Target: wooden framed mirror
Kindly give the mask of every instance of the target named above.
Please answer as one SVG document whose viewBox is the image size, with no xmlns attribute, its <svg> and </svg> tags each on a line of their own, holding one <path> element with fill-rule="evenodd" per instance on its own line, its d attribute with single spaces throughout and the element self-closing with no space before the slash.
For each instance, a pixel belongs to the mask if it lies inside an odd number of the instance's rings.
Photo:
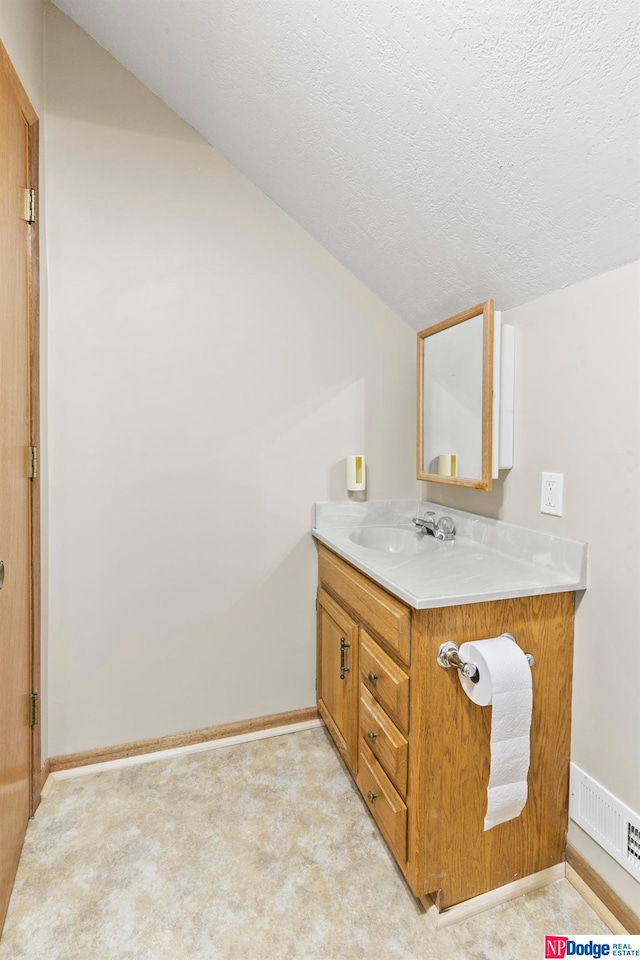
<svg viewBox="0 0 640 960">
<path fill-rule="evenodd" d="M 492 487 L 492 440 L 494 361 L 494 305 L 491 299 L 418 332 L 417 447 L 417 477 L 421 480 L 487 490 Z"/>
</svg>

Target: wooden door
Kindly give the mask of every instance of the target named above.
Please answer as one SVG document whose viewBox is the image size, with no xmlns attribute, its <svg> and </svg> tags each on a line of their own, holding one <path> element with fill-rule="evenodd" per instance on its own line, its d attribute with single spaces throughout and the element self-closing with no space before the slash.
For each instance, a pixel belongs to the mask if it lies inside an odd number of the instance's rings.
<svg viewBox="0 0 640 960">
<path fill-rule="evenodd" d="M 318 710 L 349 767 L 355 776 L 357 766 L 357 703 L 358 681 L 358 625 L 323 589 L 318 594 L 317 694 Z"/>
<path fill-rule="evenodd" d="M 33 305 L 37 290 L 33 280 L 33 230 L 24 200 L 35 166 L 31 154 L 36 117 L 0 43 L 0 562 L 0 828 L 0 931 L 3 924 L 31 808 L 31 784 L 33 737 L 30 722 L 30 696 L 33 690 L 34 663 L 32 609 L 32 488 L 29 476 L 29 454 L 32 443 L 31 384 L 30 362 L 33 337 Z"/>
</svg>

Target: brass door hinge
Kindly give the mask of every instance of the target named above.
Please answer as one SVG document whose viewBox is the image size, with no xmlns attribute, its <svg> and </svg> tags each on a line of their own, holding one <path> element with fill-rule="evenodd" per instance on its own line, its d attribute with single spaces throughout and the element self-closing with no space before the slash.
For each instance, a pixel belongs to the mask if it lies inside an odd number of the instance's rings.
<svg viewBox="0 0 640 960">
<path fill-rule="evenodd" d="M 30 693 L 29 712 L 29 725 L 34 726 L 38 724 L 39 720 L 39 697 L 38 693 Z"/>
<path fill-rule="evenodd" d="M 36 479 L 38 476 L 38 447 L 32 446 L 28 448 L 28 471 L 27 476 L 31 479 Z"/>
<path fill-rule="evenodd" d="M 36 193 L 34 188 L 26 188 L 24 192 L 24 218 L 27 223 L 35 223 L 36 217 Z"/>
</svg>

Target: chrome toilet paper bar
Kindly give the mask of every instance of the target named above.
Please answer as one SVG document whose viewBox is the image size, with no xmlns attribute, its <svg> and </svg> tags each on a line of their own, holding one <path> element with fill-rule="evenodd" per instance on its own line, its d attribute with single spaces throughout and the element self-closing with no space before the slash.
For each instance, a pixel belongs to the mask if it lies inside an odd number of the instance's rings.
<svg viewBox="0 0 640 960">
<path fill-rule="evenodd" d="M 478 683 L 480 676 L 478 668 L 475 664 L 462 661 L 459 655 L 459 645 L 452 641 L 448 641 L 440 645 L 437 656 L 437 661 L 440 666 L 446 669 L 454 667 L 460 670 L 462 674 L 474 683 Z M 532 654 L 526 653 L 525 656 L 530 666 L 535 665 L 535 660 Z M 504 633 L 500 635 L 510 639 L 516 644 L 516 638 L 509 633 Z"/>
</svg>

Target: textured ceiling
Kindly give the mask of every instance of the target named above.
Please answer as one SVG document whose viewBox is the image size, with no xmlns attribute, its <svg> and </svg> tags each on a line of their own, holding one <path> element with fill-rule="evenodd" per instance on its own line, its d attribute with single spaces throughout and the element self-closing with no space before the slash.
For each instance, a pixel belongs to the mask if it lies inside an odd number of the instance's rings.
<svg viewBox="0 0 640 960">
<path fill-rule="evenodd" d="M 416 329 L 492 295 L 503 310 L 622 264 L 640 256 L 638 4 L 631 0 L 294 0 L 55 0 L 60 7 L 199 132 Z"/>
</svg>

